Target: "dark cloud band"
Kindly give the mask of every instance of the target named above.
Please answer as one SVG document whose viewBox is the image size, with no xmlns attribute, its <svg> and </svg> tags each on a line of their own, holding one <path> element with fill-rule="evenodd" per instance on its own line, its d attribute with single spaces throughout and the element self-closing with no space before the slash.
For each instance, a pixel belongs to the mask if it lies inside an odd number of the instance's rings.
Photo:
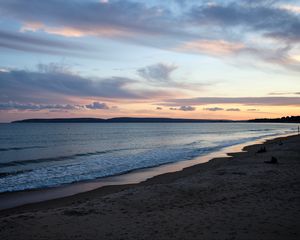
<svg viewBox="0 0 300 240">
<path fill-rule="evenodd" d="M 70 97 L 89 98 L 123 99 L 135 99 L 135 100 L 152 98 L 161 94 L 165 94 L 159 91 L 149 90 L 141 90 L 137 91 L 133 89 L 133 86 L 136 81 L 132 79 L 121 77 L 99 78 L 93 78 L 83 77 L 58 67 L 44 67 L 42 71 L 27 71 L 13 70 L 5 72 L 0 72 L 0 101 L 6 101 L 29 102 L 40 103 L 41 101 L 47 103 L 55 102 L 60 99 L 66 99 Z"/>
<path fill-rule="evenodd" d="M 176 106 L 184 104 L 193 106 L 197 105 L 218 104 L 232 104 L 251 105 L 280 106 L 300 106 L 300 97 L 234 97 L 230 98 L 222 97 L 201 97 L 203 98 L 199 98 L 177 99 L 172 99 L 166 100 L 160 105 L 172 106 Z"/>
</svg>

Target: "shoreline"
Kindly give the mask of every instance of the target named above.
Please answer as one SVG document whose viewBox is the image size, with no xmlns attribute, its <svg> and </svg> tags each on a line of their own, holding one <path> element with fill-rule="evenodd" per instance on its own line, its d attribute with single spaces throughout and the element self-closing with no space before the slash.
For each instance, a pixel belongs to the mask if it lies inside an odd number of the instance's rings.
<svg viewBox="0 0 300 240">
<path fill-rule="evenodd" d="M 13 192 L 8 192 L 0 193 L 0 212 L 16 208 L 26 207 L 27 205 L 38 204 L 50 201 L 58 201 L 62 199 L 73 197 L 80 194 L 88 193 L 94 191 L 101 191 L 102 188 L 105 188 L 105 193 L 107 188 L 117 189 L 126 188 L 131 185 L 146 184 L 149 182 L 157 181 L 151 178 L 160 178 L 161 175 L 170 174 L 174 174 L 196 166 L 206 164 L 211 161 L 215 161 L 219 159 L 227 160 L 236 154 L 244 151 L 244 149 L 254 145 L 263 144 L 267 141 L 271 141 L 280 138 L 284 138 L 297 135 L 297 133 L 289 133 L 284 135 L 274 136 L 269 136 L 243 143 L 223 148 L 217 151 L 206 154 L 192 159 L 169 163 L 156 166 L 133 170 L 128 172 L 102 178 L 67 184 L 55 187 L 32 189 Z"/>
<path fill-rule="evenodd" d="M 276 240 L 299 239 L 300 233 L 300 208 L 299 204 L 300 194 L 300 134 L 287 137 L 278 137 L 260 144 L 249 145 L 245 147 L 243 151 L 229 154 L 231 158 L 217 158 L 205 163 L 186 168 L 181 171 L 159 175 L 139 184 L 108 186 L 91 191 L 64 198 L 26 205 L 15 208 L 0 211 L 0 235 L 4 240 L 19 239 L 25 240 L 44 239 L 157 239 L 268 239 Z M 278 164 L 266 164 L 274 156 L 278 159 Z M 258 153 L 261 148 L 266 147 L 266 152 Z"/>
</svg>

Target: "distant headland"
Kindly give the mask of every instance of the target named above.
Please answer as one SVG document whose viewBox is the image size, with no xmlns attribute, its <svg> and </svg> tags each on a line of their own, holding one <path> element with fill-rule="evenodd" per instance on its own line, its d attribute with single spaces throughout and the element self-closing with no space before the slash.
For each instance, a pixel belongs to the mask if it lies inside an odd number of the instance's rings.
<svg viewBox="0 0 300 240">
<path fill-rule="evenodd" d="M 27 119 L 14 121 L 11 123 L 199 123 L 222 122 L 256 122 L 258 123 L 263 122 L 286 123 L 300 123 L 300 116 L 287 116 L 289 117 L 275 118 L 266 118 L 246 120 L 239 121 L 229 120 L 221 120 L 215 119 L 217 120 L 205 119 L 195 119 L 173 118 L 143 118 L 125 117 L 111 118 L 107 119 L 97 118 L 54 118 L 42 119 L 44 118 Z"/>
<path fill-rule="evenodd" d="M 258 119 L 248 120 L 248 122 L 263 122 L 284 123 L 300 123 L 300 116 L 286 116 L 288 117 L 274 118 L 262 118 Z"/>
<path fill-rule="evenodd" d="M 233 122 L 229 120 L 214 120 L 198 119 L 194 119 L 172 118 L 145 118 L 123 117 L 119 117 L 117 118 L 111 118 L 107 119 L 97 118 L 60 118 L 38 119 L 27 119 L 15 121 L 11 122 L 14 123 L 164 123 L 162 122 L 171 123 L 183 123 L 204 122 Z"/>
</svg>

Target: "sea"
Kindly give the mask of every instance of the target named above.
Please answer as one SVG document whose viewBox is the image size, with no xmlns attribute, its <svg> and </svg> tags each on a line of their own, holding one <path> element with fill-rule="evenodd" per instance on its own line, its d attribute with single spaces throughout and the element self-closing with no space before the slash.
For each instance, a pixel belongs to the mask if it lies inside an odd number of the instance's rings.
<svg viewBox="0 0 300 240">
<path fill-rule="evenodd" d="M 0 193 L 54 187 L 77 182 L 86 181 L 118 175 L 139 169 L 147 168 L 181 161 L 190 160 L 228 147 L 269 137 L 290 134 L 297 131 L 298 124 L 264 123 L 13 123 L 11 124 L 0 124 Z"/>
</svg>

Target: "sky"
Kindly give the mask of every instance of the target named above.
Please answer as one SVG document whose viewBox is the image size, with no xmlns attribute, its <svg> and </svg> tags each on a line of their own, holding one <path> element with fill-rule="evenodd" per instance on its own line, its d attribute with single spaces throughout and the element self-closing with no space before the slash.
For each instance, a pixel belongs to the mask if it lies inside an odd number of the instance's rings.
<svg viewBox="0 0 300 240">
<path fill-rule="evenodd" d="M 131 117 L 161 117 L 211 119 L 232 119 L 237 120 L 257 118 L 272 118 L 293 115 L 300 115 L 300 0 L 234 0 L 163 0 L 46 0 L 0 0 L 0 122 L 7 122 L 26 118 L 87 117 L 109 118 L 126 116 Z"/>
</svg>

